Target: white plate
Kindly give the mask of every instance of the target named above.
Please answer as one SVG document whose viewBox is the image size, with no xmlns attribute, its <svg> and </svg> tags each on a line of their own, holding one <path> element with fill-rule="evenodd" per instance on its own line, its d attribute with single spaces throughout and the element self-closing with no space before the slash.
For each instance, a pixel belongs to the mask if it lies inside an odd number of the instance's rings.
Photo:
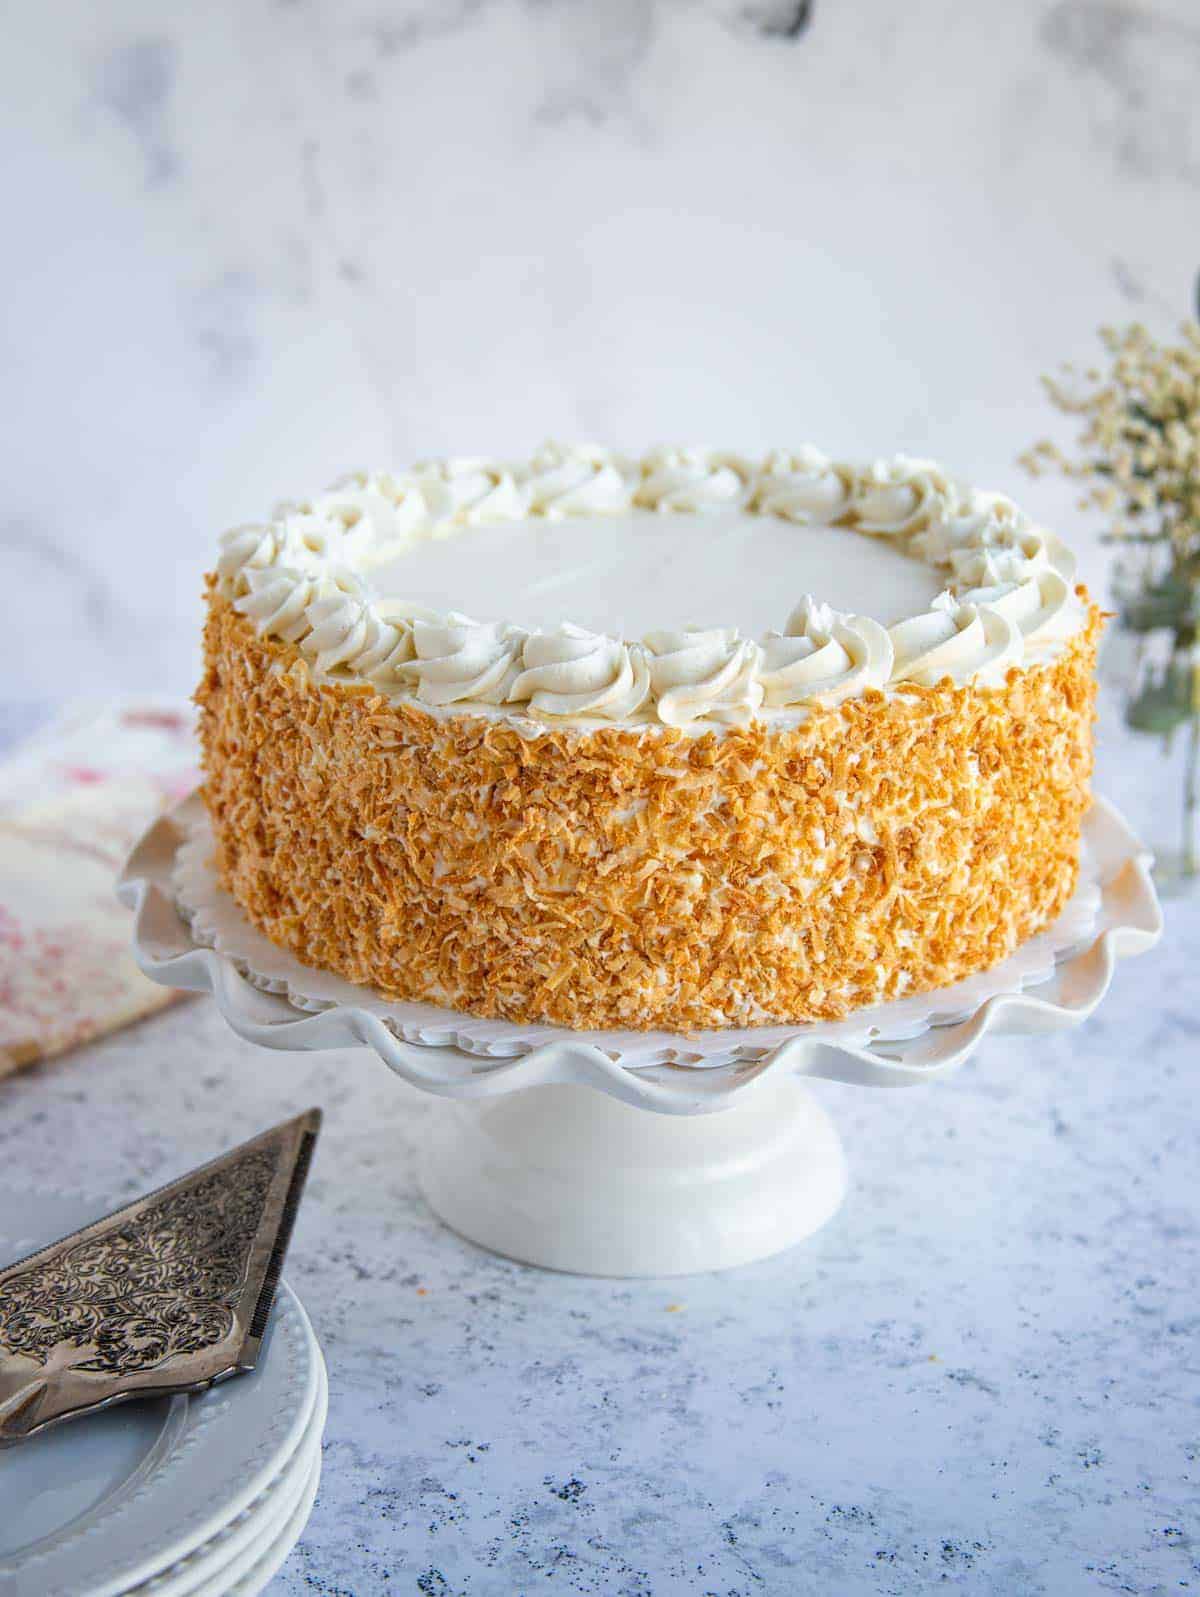
<svg viewBox="0 0 1200 1597">
<path fill-rule="evenodd" d="M 179 1597 L 230 1597 L 245 1590 L 260 1591 L 286 1558 L 300 1537 L 311 1513 L 321 1473 L 321 1457 L 318 1450 L 295 1494 L 288 1513 L 281 1517 L 271 1533 L 253 1546 L 245 1550 L 236 1561 L 201 1585 L 189 1588 Z"/>
<path fill-rule="evenodd" d="M 281 1286 L 257 1369 L 203 1394 L 127 1404 L 53 1429 L 0 1455 L 0 1597 L 117 1597 L 183 1559 L 223 1532 L 277 1481 L 302 1444 L 322 1392 L 320 1355 L 303 1309 L 286 1285 Z M 9 1263 L 117 1207 L 73 1195 L 4 1188 L 0 1188 L 0 1262 Z"/>
<path fill-rule="evenodd" d="M 257 1597 L 267 1586 L 286 1560 L 302 1534 L 312 1509 L 320 1481 L 321 1463 L 319 1457 L 299 1505 L 288 1524 L 273 1545 L 235 1586 L 223 1590 L 222 1597 Z M 195 1597 L 218 1597 L 218 1592 L 195 1594 Z"/>
<path fill-rule="evenodd" d="M 320 1462 L 323 1432 L 328 1408 L 328 1389 L 322 1360 L 320 1367 L 321 1388 L 315 1410 L 296 1454 L 266 1491 L 219 1533 L 183 1559 L 125 1593 L 121 1597 L 196 1597 L 203 1592 L 228 1589 L 264 1556 L 291 1521 Z"/>
</svg>

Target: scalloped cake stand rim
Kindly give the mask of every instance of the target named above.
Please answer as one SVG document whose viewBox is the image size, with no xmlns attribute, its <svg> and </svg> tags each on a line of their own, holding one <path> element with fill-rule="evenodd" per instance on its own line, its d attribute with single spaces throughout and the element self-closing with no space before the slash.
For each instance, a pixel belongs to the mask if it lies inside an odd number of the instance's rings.
<svg viewBox="0 0 1200 1597">
<path fill-rule="evenodd" d="M 219 882 L 211 864 L 215 843 L 207 814 L 199 800 L 191 800 L 173 812 L 188 835 L 176 849 L 169 885 L 196 944 L 231 958 L 236 968 L 260 991 L 286 998 L 297 1011 L 313 1013 L 339 1007 L 360 1007 L 378 1016 L 399 1040 L 421 1047 L 455 1047 L 465 1054 L 495 1060 L 520 1057 L 570 1034 L 577 1043 L 591 1044 L 625 1067 L 667 1064 L 703 1066 L 757 1062 L 797 1035 L 811 1042 L 881 1046 L 915 1039 L 933 1027 L 965 1019 L 993 994 L 1017 992 L 1047 980 L 1057 966 L 1091 939 L 1103 907 L 1098 861 L 1090 845 L 1083 850 L 1079 884 L 1057 920 L 998 965 L 944 988 L 888 1001 L 836 1021 L 687 1032 L 686 1037 L 662 1031 L 590 1030 L 571 1032 L 554 1024 L 486 1019 L 444 1009 L 430 1002 L 393 999 L 327 971 L 309 968 L 250 925 L 241 908 Z"/>
<path fill-rule="evenodd" d="M 625 1064 L 595 1042 L 565 1031 L 516 1058 L 486 1058 L 448 1043 L 415 1042 L 397 1035 L 379 1012 L 387 1000 L 364 989 L 373 1006 L 335 1004 L 311 1014 L 278 993 L 264 992 L 244 975 L 232 958 L 198 941 L 178 907 L 173 888 L 176 856 L 191 835 L 179 817 L 199 801 L 195 793 L 153 824 L 134 847 L 117 886 L 123 901 L 135 910 L 134 951 L 142 971 L 160 984 L 210 992 L 233 1030 L 250 1042 L 281 1049 L 307 1050 L 367 1046 L 410 1084 L 441 1097 L 477 1100 L 544 1085 L 589 1085 L 630 1105 L 668 1114 L 701 1114 L 723 1109 L 763 1081 L 784 1073 L 878 1087 L 918 1085 L 959 1066 L 989 1032 L 1046 1032 L 1078 1024 L 1092 1013 L 1109 987 L 1117 961 L 1149 950 L 1162 934 L 1162 915 L 1150 874 L 1151 858 L 1114 806 L 1098 797 L 1084 821 L 1102 899 L 1095 923 L 1083 943 L 1035 986 L 993 994 L 967 1014 L 899 1042 L 850 1042 L 814 1028 L 798 1030 L 764 1057 L 701 1065 L 671 1061 Z M 680 1052 L 688 1052 L 688 1038 L 679 1038 Z"/>
</svg>

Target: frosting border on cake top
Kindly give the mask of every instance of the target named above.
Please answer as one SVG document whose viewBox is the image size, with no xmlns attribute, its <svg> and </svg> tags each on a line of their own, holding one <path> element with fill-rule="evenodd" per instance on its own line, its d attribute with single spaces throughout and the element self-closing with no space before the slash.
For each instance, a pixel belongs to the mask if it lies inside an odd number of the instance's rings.
<svg viewBox="0 0 1200 1597">
<path fill-rule="evenodd" d="M 468 711 L 520 723 L 665 727 L 701 731 L 804 716 L 874 690 L 888 693 L 943 683 L 999 689 L 1014 668 L 1048 662 L 1089 623 L 1085 592 L 1073 588 L 1074 562 L 1068 550 L 1003 495 L 973 490 L 930 461 L 897 456 L 860 467 L 832 460 L 812 447 L 773 452 L 757 463 L 724 451 L 663 447 L 636 458 L 594 446 L 550 444 L 524 463 L 453 459 L 421 463 L 402 473 L 355 473 L 314 499 L 281 505 L 269 522 L 234 528 L 223 536 L 216 574 L 218 590 L 260 635 L 297 645 L 318 681 L 370 686 L 380 694 L 442 714 Z M 583 520 L 638 511 L 697 515 L 730 508 L 804 524 L 834 525 L 891 542 L 945 576 L 946 586 L 927 610 L 886 627 L 870 617 L 837 610 L 803 594 L 780 631 L 745 639 L 734 626 L 668 628 L 627 641 L 565 622 L 547 631 L 431 610 L 367 593 L 362 573 L 426 539 L 443 539 L 466 527 L 536 518 Z"/>
</svg>

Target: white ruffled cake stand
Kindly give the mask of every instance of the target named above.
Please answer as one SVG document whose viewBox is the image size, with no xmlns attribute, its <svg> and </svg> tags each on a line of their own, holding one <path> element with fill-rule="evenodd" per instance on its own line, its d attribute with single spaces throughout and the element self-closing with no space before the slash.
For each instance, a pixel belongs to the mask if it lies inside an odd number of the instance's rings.
<svg viewBox="0 0 1200 1597">
<path fill-rule="evenodd" d="M 141 970 L 164 986 L 210 992 L 236 1034 L 264 1046 L 295 1051 L 368 1046 L 396 1073 L 437 1100 L 420 1168 L 423 1190 L 433 1210 L 453 1229 L 486 1248 L 542 1267 L 613 1276 L 671 1275 L 726 1267 L 771 1255 L 813 1233 L 837 1211 L 847 1187 L 844 1156 L 833 1122 L 803 1085 L 806 1076 L 877 1088 L 929 1082 L 962 1064 L 987 1033 L 1057 1031 L 1087 1019 L 1107 991 L 1116 961 L 1153 947 L 1163 928 L 1146 853 L 1112 805 L 1097 799 L 1086 817 L 1080 887 L 1058 921 L 995 969 L 944 990 L 882 1005 L 831 1024 L 694 1033 L 585 1032 L 474 1019 L 421 1003 L 402 1003 L 303 965 L 254 930 L 214 877 L 207 817 L 196 794 L 147 831 L 125 866 L 118 892 L 135 913 L 134 948 Z"/>
</svg>

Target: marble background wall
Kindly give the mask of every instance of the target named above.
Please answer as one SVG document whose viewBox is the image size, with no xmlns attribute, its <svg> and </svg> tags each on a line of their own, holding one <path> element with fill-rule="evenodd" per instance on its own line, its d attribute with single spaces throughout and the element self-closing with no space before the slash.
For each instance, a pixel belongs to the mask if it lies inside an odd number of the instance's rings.
<svg viewBox="0 0 1200 1597">
<path fill-rule="evenodd" d="M 1200 251 L 1200 18 L 1193 0 L 819 1 L 807 30 L 796 0 L 227 0 L 164 6 L 160 0 L 44 0 L 8 8 L 0 64 L 5 229 L 0 258 L 0 344 L 5 374 L 0 590 L 7 698 L 192 684 L 200 577 L 218 530 L 356 464 L 398 462 L 426 452 L 527 451 L 548 434 L 632 444 L 673 439 L 758 447 L 810 438 L 833 450 L 934 452 L 982 483 L 1013 485 L 1013 454 L 1050 422 L 1036 375 L 1060 356 L 1087 355 L 1095 324 L 1136 314 L 1166 329 L 1187 310 Z M 1072 523 L 1070 495 L 1044 482 L 1020 489 L 1037 513 Z"/>
</svg>

